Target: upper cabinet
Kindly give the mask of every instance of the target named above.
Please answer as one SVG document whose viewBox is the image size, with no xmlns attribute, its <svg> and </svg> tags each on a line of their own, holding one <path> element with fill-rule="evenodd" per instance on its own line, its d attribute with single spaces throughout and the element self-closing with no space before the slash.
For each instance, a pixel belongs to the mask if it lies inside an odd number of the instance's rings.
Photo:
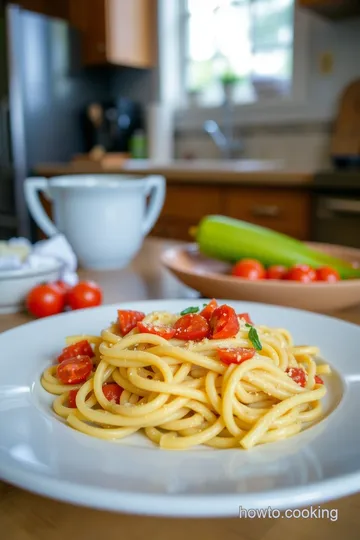
<svg viewBox="0 0 360 540">
<path fill-rule="evenodd" d="M 337 20 L 347 18 L 360 16 L 360 4 L 359 0 L 298 0 L 298 4 L 303 7 L 313 11 L 327 18 Z"/>
<path fill-rule="evenodd" d="M 157 0 L 90 0 L 69 0 L 69 21 L 81 31 L 83 40 L 83 60 L 86 65 L 98 65 L 107 63 L 138 68 L 151 68 L 156 64 L 157 50 Z"/>
</svg>

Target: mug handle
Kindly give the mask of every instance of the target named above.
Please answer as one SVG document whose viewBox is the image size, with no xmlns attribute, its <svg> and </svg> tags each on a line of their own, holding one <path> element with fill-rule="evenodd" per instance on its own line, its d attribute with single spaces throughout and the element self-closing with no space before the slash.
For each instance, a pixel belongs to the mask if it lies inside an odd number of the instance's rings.
<svg viewBox="0 0 360 540">
<path fill-rule="evenodd" d="M 48 180 L 44 177 L 32 177 L 25 179 L 24 188 L 25 199 L 31 215 L 36 223 L 49 238 L 60 233 L 46 213 L 39 198 L 38 192 L 42 192 L 51 200 L 48 184 Z"/>
<path fill-rule="evenodd" d="M 151 196 L 149 206 L 146 213 L 145 218 L 142 224 L 142 231 L 144 236 L 148 234 L 153 227 L 160 214 L 165 200 L 166 189 L 166 185 L 165 178 L 161 176 L 151 176 L 147 179 L 146 192 L 146 196 Z"/>
</svg>

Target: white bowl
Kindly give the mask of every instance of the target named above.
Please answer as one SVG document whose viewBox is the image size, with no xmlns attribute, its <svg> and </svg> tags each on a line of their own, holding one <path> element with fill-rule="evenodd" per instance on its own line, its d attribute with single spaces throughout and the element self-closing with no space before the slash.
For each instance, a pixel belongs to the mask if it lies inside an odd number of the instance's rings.
<svg viewBox="0 0 360 540">
<path fill-rule="evenodd" d="M 35 285 L 42 283 L 55 281 L 59 279 L 62 267 L 62 263 L 54 260 L 44 261 L 40 268 L 32 269 L 28 268 L 13 270 L 0 271 L 0 314 L 7 314 L 21 311 L 24 307 L 25 300 L 28 293 Z"/>
</svg>

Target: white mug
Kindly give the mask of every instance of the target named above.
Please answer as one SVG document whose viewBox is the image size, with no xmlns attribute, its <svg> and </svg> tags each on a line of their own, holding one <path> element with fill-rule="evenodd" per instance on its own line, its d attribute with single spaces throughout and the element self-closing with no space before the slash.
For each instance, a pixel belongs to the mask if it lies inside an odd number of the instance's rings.
<svg viewBox="0 0 360 540">
<path fill-rule="evenodd" d="M 138 179 L 123 175 L 99 175 L 72 175 L 53 177 L 49 179 L 39 177 L 27 178 L 24 183 L 25 197 L 30 212 L 34 220 L 46 235 L 50 237 L 60 233 L 65 235 L 78 258 L 80 265 L 85 268 L 102 269 L 124 268 L 137 253 L 141 247 L 145 236 L 149 233 L 158 218 L 164 203 L 166 187 L 165 179 L 160 176 L 151 176 Z M 39 198 L 39 191 L 52 201 L 55 224 L 48 217 Z M 147 196 L 150 200 L 147 206 Z"/>
</svg>

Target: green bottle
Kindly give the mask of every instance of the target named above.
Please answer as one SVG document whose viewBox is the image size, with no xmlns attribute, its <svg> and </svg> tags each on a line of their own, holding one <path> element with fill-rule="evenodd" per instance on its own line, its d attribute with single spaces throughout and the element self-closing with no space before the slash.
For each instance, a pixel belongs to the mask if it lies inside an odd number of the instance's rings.
<svg viewBox="0 0 360 540">
<path fill-rule="evenodd" d="M 132 159 L 145 159 L 147 156 L 147 144 L 145 132 L 141 129 L 136 129 L 133 134 L 130 141 L 130 151 Z"/>
</svg>

